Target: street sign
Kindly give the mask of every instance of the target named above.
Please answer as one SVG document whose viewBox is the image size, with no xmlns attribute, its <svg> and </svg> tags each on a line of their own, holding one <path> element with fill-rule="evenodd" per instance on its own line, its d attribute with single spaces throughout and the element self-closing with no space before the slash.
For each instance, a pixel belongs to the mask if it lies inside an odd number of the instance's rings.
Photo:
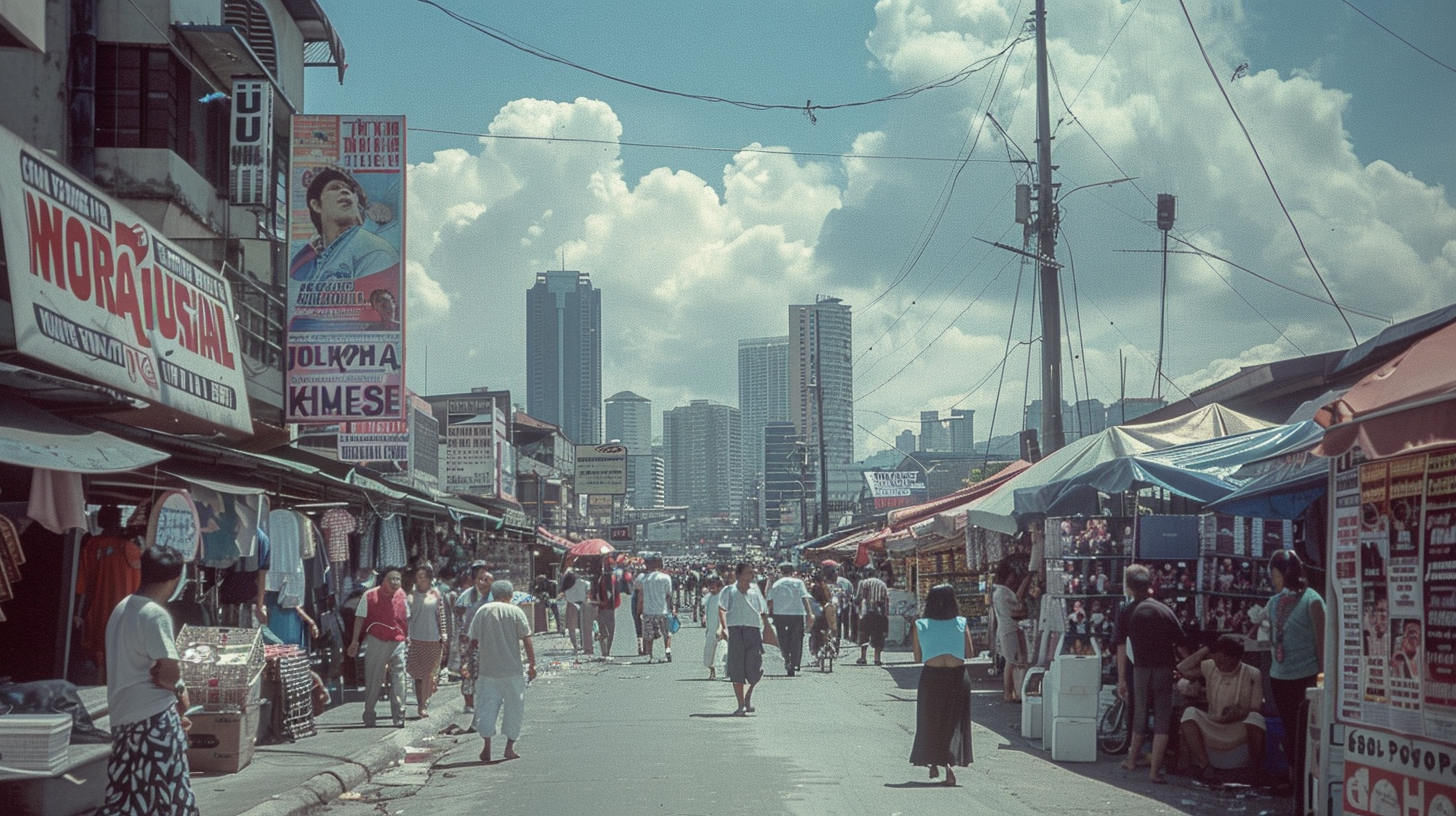
<svg viewBox="0 0 1456 816">
<path fill-rule="evenodd" d="M 629 525 L 617 525 L 608 528 L 608 537 L 609 541 L 618 542 L 629 542 L 634 540 L 633 527 Z"/>
</svg>

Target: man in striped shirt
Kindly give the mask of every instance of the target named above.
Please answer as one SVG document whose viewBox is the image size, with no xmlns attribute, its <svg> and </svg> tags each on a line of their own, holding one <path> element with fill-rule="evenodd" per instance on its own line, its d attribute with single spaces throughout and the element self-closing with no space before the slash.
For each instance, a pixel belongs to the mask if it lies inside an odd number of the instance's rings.
<svg viewBox="0 0 1456 816">
<path fill-rule="evenodd" d="M 867 651 L 872 646 L 874 650 L 874 665 L 882 665 L 882 653 L 888 631 L 888 586 L 876 574 L 872 567 L 865 567 L 864 576 L 858 584 L 855 595 L 856 605 L 860 611 L 859 629 L 861 656 L 856 663 L 866 665 Z"/>
</svg>

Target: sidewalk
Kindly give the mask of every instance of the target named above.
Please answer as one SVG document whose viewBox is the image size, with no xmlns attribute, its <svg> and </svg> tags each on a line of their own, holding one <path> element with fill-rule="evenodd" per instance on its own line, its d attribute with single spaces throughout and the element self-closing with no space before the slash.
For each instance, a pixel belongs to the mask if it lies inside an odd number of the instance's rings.
<svg viewBox="0 0 1456 816">
<path fill-rule="evenodd" d="M 363 702 L 347 702 L 332 708 L 315 720 L 317 735 L 293 742 L 258 746 L 250 765 L 235 774 L 194 772 L 191 783 L 201 812 L 208 816 L 295 816 L 332 800 L 366 782 L 376 774 L 405 760 L 407 748 L 428 748 L 439 734 L 452 726 L 467 727 L 469 719 L 464 713 L 459 681 L 442 684 L 430 701 L 430 717 L 418 720 L 411 690 L 408 697 L 405 728 L 389 727 L 388 703 L 381 699 L 379 721 L 386 725 L 370 729 L 362 726 Z M 571 662 L 570 647 L 564 635 L 536 634 L 538 671 L 544 671 L 555 661 Z"/>
</svg>

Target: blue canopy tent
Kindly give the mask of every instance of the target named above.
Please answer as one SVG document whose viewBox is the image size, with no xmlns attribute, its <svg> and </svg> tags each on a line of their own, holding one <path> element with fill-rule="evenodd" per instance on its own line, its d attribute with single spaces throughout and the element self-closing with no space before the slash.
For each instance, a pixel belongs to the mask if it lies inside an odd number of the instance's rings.
<svg viewBox="0 0 1456 816">
<path fill-rule="evenodd" d="M 1289 425 L 1272 427 L 1120 457 L 1099 464 L 1070 478 L 1035 487 L 1016 490 L 1014 498 L 1017 516 L 1046 515 L 1096 515 L 1099 511 L 1099 494 L 1112 494 L 1149 487 L 1157 487 L 1204 504 L 1218 500 L 1239 489 L 1246 482 L 1235 475 L 1247 465 L 1312 447 L 1321 439 L 1322 430 L 1313 420 Z"/>
<path fill-rule="evenodd" d="M 1302 461 L 1287 462 L 1256 478 L 1224 497 L 1207 505 L 1207 510 L 1239 516 L 1273 519 L 1297 519 L 1317 500 L 1327 492 L 1330 468 L 1328 459 L 1311 455 Z"/>
</svg>

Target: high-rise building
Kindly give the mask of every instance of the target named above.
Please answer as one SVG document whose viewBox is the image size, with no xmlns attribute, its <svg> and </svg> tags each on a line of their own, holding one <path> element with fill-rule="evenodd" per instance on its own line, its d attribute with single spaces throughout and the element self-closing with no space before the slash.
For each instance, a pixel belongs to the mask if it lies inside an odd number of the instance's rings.
<svg viewBox="0 0 1456 816">
<path fill-rule="evenodd" d="M 902 456 L 916 452 L 917 448 L 917 442 L 915 433 L 908 429 L 903 431 L 896 437 L 895 446 L 896 451 Z"/>
<path fill-rule="evenodd" d="M 602 442 L 601 333 L 601 293 L 591 283 L 587 272 L 563 271 L 537 272 L 534 286 L 527 293 L 527 411 L 531 416 L 558 425 L 574 443 L 595 444 Z"/>
<path fill-rule="evenodd" d="M 653 503 L 655 497 L 652 458 L 652 404 L 648 399 L 629 391 L 621 391 L 605 399 L 605 440 L 619 442 L 627 447 L 627 489 L 625 500 L 628 505 L 639 508 L 660 506 Z"/>
<path fill-rule="evenodd" d="M 950 451 L 954 453 L 974 453 L 974 409 L 953 409 L 949 410 L 951 416 L 948 422 L 950 439 Z"/>
<path fill-rule="evenodd" d="M 1099 399 L 1086 399 L 1077 401 L 1073 406 L 1071 421 L 1064 425 L 1068 441 L 1102 432 L 1107 427 L 1106 418 L 1107 412 L 1106 407 Z"/>
<path fill-rule="evenodd" d="M 764 454 L 764 428 L 768 422 L 784 422 L 789 420 L 789 336 L 739 339 L 738 357 L 739 405 L 742 418 L 744 462 L 743 470 L 745 481 L 754 484 L 765 471 Z"/>
<path fill-rule="evenodd" d="M 938 410 L 924 410 L 920 412 L 921 429 L 919 450 L 926 452 L 948 452 L 950 448 L 950 442 L 948 430 L 944 421 L 940 418 Z"/>
<path fill-rule="evenodd" d="M 692 400 L 690 404 L 665 411 L 663 415 L 663 454 L 666 472 L 666 505 L 688 507 L 690 519 L 724 518 L 735 517 L 741 511 L 743 495 L 741 433 L 741 415 L 738 408 L 702 400 Z"/>
<path fill-rule="evenodd" d="M 1106 407 L 1106 426 L 1111 427 L 1124 424 L 1153 411 L 1166 407 L 1167 402 L 1160 398 L 1148 397 L 1150 398 L 1125 398 L 1114 402 Z"/>
<path fill-rule="evenodd" d="M 854 459 L 853 353 L 851 307 L 835 297 L 819 296 L 813 304 L 790 305 L 789 310 L 790 341 L 789 378 L 790 418 L 799 434 L 808 440 L 814 452 L 816 473 L 820 441 L 820 424 L 823 429 L 823 452 L 830 468 L 850 465 Z"/>
<path fill-rule="evenodd" d="M 763 451 L 764 467 L 763 509 L 765 529 L 780 531 L 780 540 L 786 543 L 805 539 L 804 517 L 812 515 L 815 505 L 811 500 L 816 493 L 812 484 L 807 485 L 815 471 L 810 465 L 811 454 L 791 422 L 770 422 L 765 425 Z"/>
</svg>

